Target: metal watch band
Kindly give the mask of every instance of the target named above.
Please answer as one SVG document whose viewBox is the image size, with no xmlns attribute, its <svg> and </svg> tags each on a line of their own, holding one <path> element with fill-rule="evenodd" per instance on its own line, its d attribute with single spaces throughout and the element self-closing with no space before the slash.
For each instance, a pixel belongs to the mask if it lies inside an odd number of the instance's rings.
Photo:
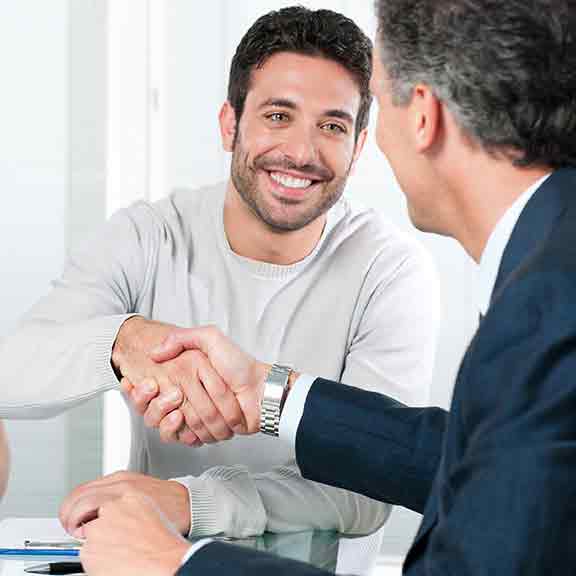
<svg viewBox="0 0 576 576">
<path fill-rule="evenodd" d="M 292 368 L 284 365 L 273 364 L 267 375 L 264 386 L 264 393 L 261 405 L 260 420 L 260 431 L 265 434 L 275 436 L 279 436 L 279 427 L 281 411 L 286 397 L 287 387 L 289 378 Z"/>
</svg>

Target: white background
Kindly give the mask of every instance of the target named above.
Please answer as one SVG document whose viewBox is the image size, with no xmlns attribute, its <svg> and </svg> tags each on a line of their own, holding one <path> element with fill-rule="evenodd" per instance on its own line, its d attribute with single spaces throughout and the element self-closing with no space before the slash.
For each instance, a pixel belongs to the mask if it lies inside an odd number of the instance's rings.
<svg viewBox="0 0 576 576">
<path fill-rule="evenodd" d="M 214 0 L 202 3 L 192 0 L 0 0 L 0 198 L 0 335 L 9 331 L 21 313 L 48 288 L 48 283 L 61 269 L 68 247 L 103 221 L 106 214 L 140 197 L 156 199 L 174 187 L 193 187 L 226 178 L 229 161 L 220 148 L 216 116 L 225 96 L 229 63 L 238 41 L 255 18 L 269 10 L 292 4 L 283 0 Z M 8 495 L 0 510 L 2 514 L 53 514 L 60 498 L 70 486 L 99 472 L 102 457 L 106 472 L 123 466 L 128 443 L 127 428 L 115 399 L 106 402 L 104 454 L 99 433 L 100 409 L 96 404 L 49 422 L 8 424 L 15 463 Z M 441 276 L 443 317 L 431 403 L 448 406 L 458 361 L 476 323 L 476 309 L 473 266 L 454 241 L 413 232 L 406 218 L 403 197 L 375 145 L 371 128 L 370 139 L 347 194 L 377 208 L 401 226 L 416 234 L 434 255 Z M 325 7 L 344 12 L 373 36 L 372 2 L 368 0 L 316 1 L 300 2 L 314 8 Z M 406 541 L 416 520 L 403 513 L 389 533 L 389 542 Z M 0 381 L 0 386 L 17 385 Z"/>
</svg>

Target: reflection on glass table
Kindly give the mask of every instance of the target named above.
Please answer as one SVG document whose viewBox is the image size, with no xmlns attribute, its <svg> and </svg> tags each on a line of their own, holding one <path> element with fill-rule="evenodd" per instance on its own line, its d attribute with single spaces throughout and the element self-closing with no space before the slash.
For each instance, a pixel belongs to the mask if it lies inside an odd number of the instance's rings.
<svg viewBox="0 0 576 576">
<path fill-rule="evenodd" d="M 344 536 L 336 532 L 320 531 L 309 531 L 297 533 L 279 534 L 266 533 L 260 537 L 241 540 L 232 540 L 231 543 L 249 547 L 287 558 L 310 563 L 315 566 L 337 574 L 352 574 L 362 576 L 371 574 L 377 560 L 381 539 L 378 533 L 370 536 L 353 538 Z"/>
</svg>

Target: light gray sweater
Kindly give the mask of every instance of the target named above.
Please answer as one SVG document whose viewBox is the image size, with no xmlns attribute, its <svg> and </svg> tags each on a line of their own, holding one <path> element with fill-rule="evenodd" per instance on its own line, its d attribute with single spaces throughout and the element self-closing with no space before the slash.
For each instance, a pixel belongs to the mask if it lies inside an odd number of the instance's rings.
<svg viewBox="0 0 576 576">
<path fill-rule="evenodd" d="M 0 344 L 0 417 L 48 417 L 102 392 L 119 386 L 110 364 L 111 351 L 119 327 L 132 314 L 183 326 L 215 324 L 251 354 L 263 361 L 280 361 L 305 372 L 391 395 L 408 404 L 426 404 L 432 371 L 438 315 L 437 281 L 429 257 L 418 245 L 372 211 L 354 207 L 344 198 L 331 209 L 321 240 L 309 256 L 294 265 L 282 266 L 249 260 L 231 252 L 223 226 L 224 184 L 195 191 L 180 191 L 155 204 L 139 203 L 116 214 L 97 237 L 72 256 L 61 278 L 24 318 L 17 330 Z M 227 442 L 198 449 L 161 443 L 156 431 L 146 429 L 141 418 L 132 411 L 131 469 L 166 478 L 182 475 L 192 497 L 192 535 L 220 533 L 239 537 L 270 530 L 333 529 L 350 533 L 368 533 L 381 526 L 389 509 L 364 497 L 301 479 L 291 450 L 269 437 L 239 437 Z"/>
</svg>

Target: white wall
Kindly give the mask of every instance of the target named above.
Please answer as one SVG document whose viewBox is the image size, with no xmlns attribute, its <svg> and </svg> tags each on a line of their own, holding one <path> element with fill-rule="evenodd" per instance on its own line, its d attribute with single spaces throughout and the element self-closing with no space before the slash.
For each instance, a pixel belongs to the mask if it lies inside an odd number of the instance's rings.
<svg viewBox="0 0 576 576">
<path fill-rule="evenodd" d="M 50 279 L 58 273 L 63 263 L 65 239 L 65 203 L 68 177 L 67 104 L 67 0 L 19 0 L 0 3 L 0 69 L 2 73 L 2 88 L 0 92 L 0 277 L 0 335 L 12 327 L 20 314 L 47 289 Z M 29 514 L 48 513 L 55 509 L 64 487 L 67 468 L 65 445 L 66 416 L 51 421 L 30 423 L 8 423 L 8 433 L 13 455 L 13 471 L 5 502 L 1 506 L 2 514 Z M 0 386 L 18 385 L 1 381 Z"/>
<path fill-rule="evenodd" d="M 88 0 L 1 0 L 0 5 L 0 69 L 3 73 L 0 94 L 0 269 L 0 336 L 7 333 L 15 324 L 20 315 L 48 290 L 50 281 L 61 272 L 67 249 L 104 219 L 105 211 L 103 144 L 104 140 L 103 75 L 104 49 L 103 20 L 105 3 Z M 100 468 L 99 405 L 95 402 L 52 420 L 39 422 L 7 422 L 12 455 L 12 471 L 6 499 L 0 505 L 0 515 L 54 515 L 63 497 L 74 484 L 95 476 Z M 15 386 L 18 382 L 0 382 L 0 386 Z"/>
</svg>

